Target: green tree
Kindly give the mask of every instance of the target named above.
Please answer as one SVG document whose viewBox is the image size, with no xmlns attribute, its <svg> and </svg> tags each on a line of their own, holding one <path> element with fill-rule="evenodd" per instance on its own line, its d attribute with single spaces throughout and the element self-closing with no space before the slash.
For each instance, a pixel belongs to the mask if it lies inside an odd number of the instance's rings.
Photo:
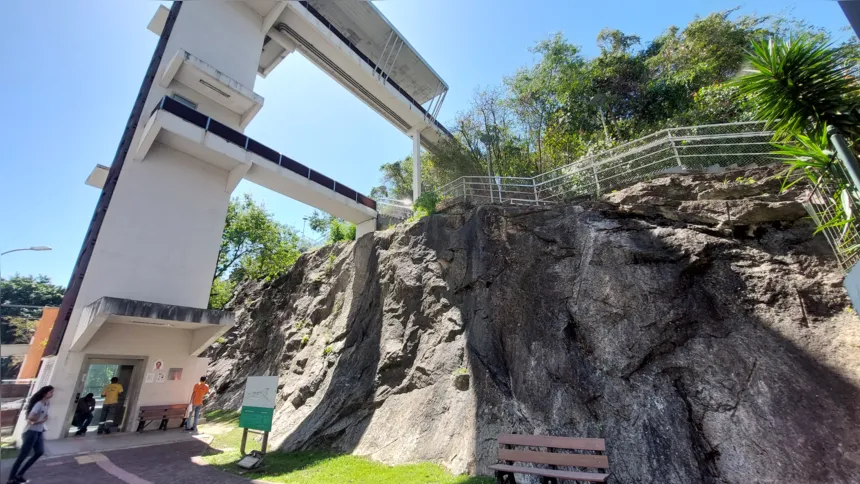
<svg viewBox="0 0 860 484">
<path fill-rule="evenodd" d="M 860 139 L 860 83 L 852 74 L 857 66 L 847 57 L 848 51 L 835 46 L 820 36 L 801 35 L 796 37 L 763 39 L 754 41 L 747 57 L 750 66 L 737 82 L 740 92 L 753 97 L 756 101 L 756 116 L 772 123 L 782 135 L 821 132 L 825 125 L 835 126 L 852 139 Z"/>
<path fill-rule="evenodd" d="M 802 34 L 797 36 L 775 37 L 754 41 L 747 57 L 750 66 L 736 83 L 740 91 L 755 100 L 756 114 L 778 128 L 775 139 L 786 142 L 778 144 L 774 153 L 787 159 L 789 169 L 785 178 L 787 187 L 801 180 L 808 181 L 814 186 L 822 184 L 829 187 L 832 199 L 830 208 L 820 215 L 824 218 L 818 227 L 818 231 L 828 228 L 841 228 L 841 235 L 830 239 L 843 254 L 850 257 L 860 249 L 850 230 L 857 225 L 856 207 L 860 204 L 858 189 L 847 179 L 838 163 L 834 163 L 826 132 L 827 126 L 834 126 L 856 143 L 860 138 L 860 83 L 857 78 L 856 52 L 853 45 L 836 47 L 822 34 Z"/>
<path fill-rule="evenodd" d="M 573 162 L 585 156 L 667 127 L 751 120 L 756 112 L 756 99 L 730 82 L 744 65 L 746 51 L 751 41 L 771 35 L 781 36 L 805 34 L 826 39 L 825 33 L 801 21 L 773 16 L 739 16 L 734 9 L 696 18 L 684 27 L 672 26 L 650 41 L 616 29 L 604 29 L 596 38 L 600 53 L 592 58 L 584 57 L 580 48 L 557 34 L 537 43 L 531 50 L 536 60 L 504 79 L 500 87 L 487 87 L 477 90 L 468 108 L 456 115 L 451 127 L 453 140 L 422 156 L 421 191 L 428 191 L 462 176 L 477 175 L 528 176 Z M 411 164 L 406 159 L 381 166 L 382 184 L 373 191 L 375 197 L 411 198 Z M 860 56 L 860 41 L 839 46 L 846 60 Z"/>
<path fill-rule="evenodd" d="M 0 280 L 0 294 L 2 305 L 60 306 L 65 289 L 61 286 L 53 284 L 48 276 L 42 275 L 32 276 L 23 276 L 16 274 L 10 278 Z M 4 307 L 0 307 L 0 339 L 4 343 L 28 343 L 37 322 L 41 315 L 41 309 L 31 309 Z"/>
<path fill-rule="evenodd" d="M 321 234 L 327 236 L 327 243 L 333 243 L 343 241 L 355 240 L 356 236 L 356 226 L 351 223 L 316 210 L 308 217 L 308 223 L 312 230 Z"/>
<path fill-rule="evenodd" d="M 229 202 L 227 214 L 210 295 L 210 308 L 221 308 L 229 299 L 229 295 L 236 283 L 249 279 L 269 279 L 278 275 L 290 267 L 300 255 L 299 244 L 299 237 L 293 229 L 277 222 L 264 206 L 256 203 L 251 196 L 246 194 L 243 198 L 234 198 Z"/>
</svg>

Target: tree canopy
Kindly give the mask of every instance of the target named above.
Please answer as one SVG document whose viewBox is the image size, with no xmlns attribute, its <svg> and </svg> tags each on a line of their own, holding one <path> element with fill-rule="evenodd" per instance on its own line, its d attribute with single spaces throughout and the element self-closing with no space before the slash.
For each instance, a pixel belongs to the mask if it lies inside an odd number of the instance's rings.
<svg viewBox="0 0 860 484">
<path fill-rule="evenodd" d="M 218 256 L 212 290 L 210 294 L 210 308 L 221 308 L 227 303 L 236 283 L 248 279 L 268 279 L 276 276 L 292 266 L 301 253 L 299 235 L 291 228 L 275 221 L 273 215 L 262 205 L 256 203 L 250 195 L 246 194 L 241 198 L 233 198 L 229 203 L 221 245 Z"/>
<path fill-rule="evenodd" d="M 574 161 L 588 155 L 667 127 L 752 120 L 756 111 L 754 101 L 731 82 L 744 66 L 746 52 L 754 40 L 770 37 L 805 34 L 827 37 L 826 33 L 797 20 L 773 16 L 739 15 L 734 9 L 698 17 L 682 28 L 673 26 L 648 42 L 637 35 L 614 29 L 603 29 L 596 40 L 600 53 L 590 58 L 583 55 L 581 47 L 570 43 L 560 34 L 555 34 L 535 44 L 531 49 L 536 61 L 519 69 L 496 86 L 476 90 L 468 109 L 456 115 L 451 127 L 455 139 L 422 156 L 422 188 L 426 191 L 465 175 L 531 176 Z M 411 198 L 412 162 L 407 158 L 381 165 L 381 185 L 373 189 L 372 196 L 405 199 Z M 851 42 L 845 51 L 857 57 L 856 42 Z"/>
<path fill-rule="evenodd" d="M 337 217 L 315 210 L 308 218 L 308 224 L 313 231 L 325 236 L 327 243 L 333 243 L 342 241 L 355 240 L 356 236 L 356 226 Z"/>
<path fill-rule="evenodd" d="M 5 305 L 54 306 L 59 306 L 65 290 L 62 286 L 53 284 L 48 276 L 43 275 L 31 276 L 24 276 L 17 274 L 9 278 L 0 280 L 0 304 Z M 41 315 L 41 309 L 33 309 L 6 307 L 0 307 L 0 340 L 4 343 L 28 343 L 37 322 Z"/>
</svg>

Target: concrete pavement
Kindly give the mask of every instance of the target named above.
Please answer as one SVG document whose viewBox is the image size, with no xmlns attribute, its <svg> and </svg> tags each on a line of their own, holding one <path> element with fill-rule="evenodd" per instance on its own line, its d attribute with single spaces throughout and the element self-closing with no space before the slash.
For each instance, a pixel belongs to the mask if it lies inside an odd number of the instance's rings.
<svg viewBox="0 0 860 484">
<path fill-rule="evenodd" d="M 27 476 L 33 483 L 48 484 L 210 484 L 245 484 L 255 482 L 214 468 L 196 464 L 194 457 L 199 456 L 206 450 L 208 443 L 198 440 L 176 443 L 102 452 L 98 452 L 41 459 L 28 471 Z M 6 482 L 11 461 L 3 461 L 0 471 L 1 482 Z"/>
</svg>

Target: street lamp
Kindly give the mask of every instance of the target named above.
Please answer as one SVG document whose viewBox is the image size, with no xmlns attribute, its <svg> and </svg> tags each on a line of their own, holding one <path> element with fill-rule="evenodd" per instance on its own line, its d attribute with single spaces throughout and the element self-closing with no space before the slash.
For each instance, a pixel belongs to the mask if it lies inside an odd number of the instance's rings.
<svg viewBox="0 0 860 484">
<path fill-rule="evenodd" d="M 10 250 L 0 253 L 0 261 L 2 261 L 2 256 L 13 252 L 24 251 L 49 251 L 53 248 L 46 246 L 31 246 L 33 247 L 14 249 Z M 2 284 L 0 284 L 0 312 L 2 312 L 3 301 L 2 296 Z M 2 266 L 0 263 L 0 282 L 2 282 Z"/>
</svg>

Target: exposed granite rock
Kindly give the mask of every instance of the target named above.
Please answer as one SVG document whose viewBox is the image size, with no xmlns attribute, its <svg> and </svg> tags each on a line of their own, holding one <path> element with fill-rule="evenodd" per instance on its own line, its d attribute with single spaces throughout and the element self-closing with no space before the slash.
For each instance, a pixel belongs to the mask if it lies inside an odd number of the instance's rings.
<svg viewBox="0 0 860 484">
<path fill-rule="evenodd" d="M 273 442 L 284 450 L 323 447 L 365 455 L 391 464 L 431 459 L 457 472 L 485 472 L 495 460 L 497 434 L 507 432 L 606 437 L 613 483 L 860 482 L 860 320 L 849 308 L 839 274 L 823 239 L 815 238 L 794 193 L 774 195 L 779 183 L 764 170 L 720 175 L 669 176 L 612 193 L 602 201 L 544 207 L 455 207 L 411 225 L 366 236 L 354 243 L 332 246 L 304 255 L 289 272 L 272 282 L 243 285 L 234 297 L 238 324 L 226 344 L 213 349 L 212 378 L 218 405 L 238 408 L 245 375 L 278 374 L 281 382 Z M 455 383 L 465 367 L 468 387 Z"/>
</svg>

